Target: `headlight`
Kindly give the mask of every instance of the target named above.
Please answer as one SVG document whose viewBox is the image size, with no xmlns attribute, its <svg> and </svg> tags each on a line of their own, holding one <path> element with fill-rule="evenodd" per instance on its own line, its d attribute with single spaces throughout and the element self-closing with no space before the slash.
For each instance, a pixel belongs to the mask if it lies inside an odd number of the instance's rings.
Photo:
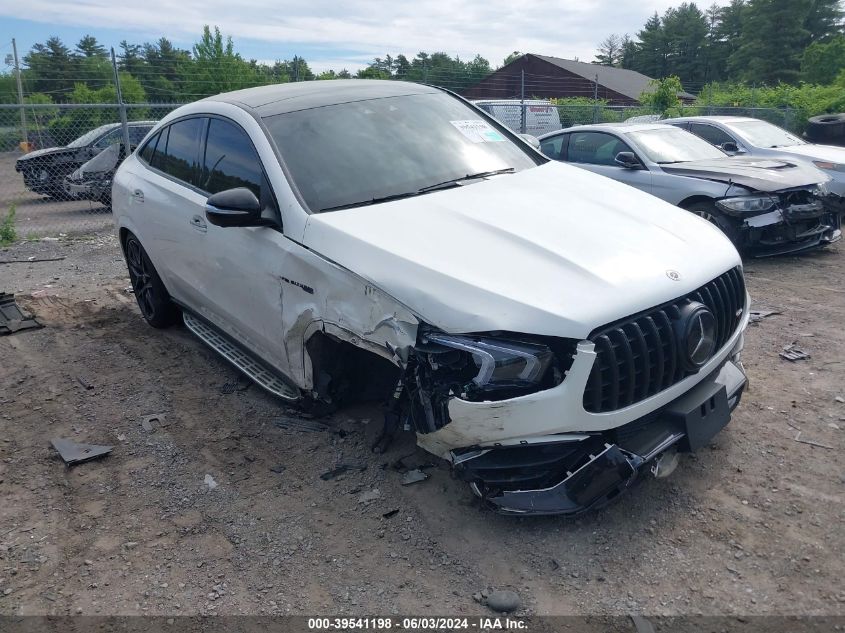
<svg viewBox="0 0 845 633">
<path fill-rule="evenodd" d="M 553 352 L 546 345 L 506 339 L 432 333 L 425 336 L 426 341 L 468 353 L 471 357 L 477 371 L 470 383 L 483 390 L 501 388 L 537 387 L 545 376 L 554 357 Z"/>
<path fill-rule="evenodd" d="M 823 161 L 813 161 L 813 164 L 818 168 L 824 170 L 834 171 L 845 172 L 845 165 L 833 162 Z"/>
<path fill-rule="evenodd" d="M 731 215 L 739 215 L 749 213 L 757 213 L 766 211 L 772 208 L 777 204 L 777 200 L 770 196 L 743 196 L 741 197 L 728 198 L 716 201 L 717 207 Z"/>
</svg>

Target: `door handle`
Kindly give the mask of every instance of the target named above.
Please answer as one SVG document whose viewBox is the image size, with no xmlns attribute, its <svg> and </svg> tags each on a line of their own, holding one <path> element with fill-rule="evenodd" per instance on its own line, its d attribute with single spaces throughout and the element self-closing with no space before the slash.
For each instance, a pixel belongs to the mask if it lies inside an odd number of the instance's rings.
<svg viewBox="0 0 845 633">
<path fill-rule="evenodd" d="M 199 231 L 203 232 L 207 232 L 207 225 L 205 221 L 201 215 L 194 215 L 189 222 L 193 228 Z"/>
<path fill-rule="evenodd" d="M 139 189 L 135 189 L 132 195 L 136 202 L 143 203 L 144 201 L 144 195 L 143 191 Z"/>
</svg>

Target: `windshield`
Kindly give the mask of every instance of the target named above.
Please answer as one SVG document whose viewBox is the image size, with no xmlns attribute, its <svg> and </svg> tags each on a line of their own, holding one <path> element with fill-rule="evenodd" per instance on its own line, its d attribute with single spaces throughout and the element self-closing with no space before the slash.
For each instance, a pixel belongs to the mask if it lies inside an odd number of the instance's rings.
<svg viewBox="0 0 845 633">
<path fill-rule="evenodd" d="M 101 135 L 112 128 L 113 124 L 107 124 L 94 129 L 84 134 L 67 145 L 67 147 L 78 148 L 89 145 Z"/>
<path fill-rule="evenodd" d="M 452 96 L 438 92 L 358 101 L 285 113 L 263 119 L 296 185 L 309 208 L 315 212 L 379 202 L 383 198 L 417 195 L 421 190 L 482 173 L 511 169 L 518 171 L 536 166 L 529 152 L 508 139 L 502 131 L 481 118 L 478 112 Z"/>
<path fill-rule="evenodd" d="M 673 127 L 666 126 L 665 128 L 647 130 L 629 133 L 628 136 L 633 139 L 645 155 L 652 161 L 659 164 L 664 164 L 721 158 L 727 157 L 725 153 L 699 137 L 686 131 Z"/>
<path fill-rule="evenodd" d="M 763 148 L 773 148 L 807 144 L 803 140 L 781 128 L 765 121 L 757 120 L 750 121 L 731 122 L 728 126 L 746 140 L 750 145 Z"/>
</svg>

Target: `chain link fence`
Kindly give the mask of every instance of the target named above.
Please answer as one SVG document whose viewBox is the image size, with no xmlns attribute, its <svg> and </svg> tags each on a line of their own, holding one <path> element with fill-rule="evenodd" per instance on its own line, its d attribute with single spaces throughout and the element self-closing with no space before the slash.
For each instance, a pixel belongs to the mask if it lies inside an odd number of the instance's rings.
<svg viewBox="0 0 845 633">
<path fill-rule="evenodd" d="M 125 139 L 119 104 L 68 104 L 26 105 L 22 120 L 19 106 L 0 104 L 0 223 L 4 222 L 6 239 L 39 239 L 91 233 L 111 228 L 111 176 L 125 156 Z M 138 104 L 126 106 L 127 131 L 131 149 L 135 147 L 155 123 L 178 105 L 174 104 Z"/>
<path fill-rule="evenodd" d="M 124 106 L 127 129 L 123 130 L 121 105 L 111 104 L 28 104 L 23 107 L 23 117 L 19 105 L 0 104 L 0 225 L 5 227 L 3 234 L 7 239 L 41 239 L 86 234 L 110 229 L 112 225 L 110 203 L 111 177 L 125 154 L 126 133 L 132 150 L 151 127 L 180 104 L 136 104 Z M 620 122 L 632 117 L 654 115 L 649 109 L 639 106 L 577 105 L 550 105 L 546 102 L 533 100 L 524 102 L 480 102 L 481 107 L 515 131 L 538 135 L 574 125 L 591 123 Z M 789 109 L 743 108 L 721 108 L 705 106 L 685 106 L 683 115 L 722 114 L 750 116 L 766 120 L 792 130 L 795 118 Z"/>
</svg>

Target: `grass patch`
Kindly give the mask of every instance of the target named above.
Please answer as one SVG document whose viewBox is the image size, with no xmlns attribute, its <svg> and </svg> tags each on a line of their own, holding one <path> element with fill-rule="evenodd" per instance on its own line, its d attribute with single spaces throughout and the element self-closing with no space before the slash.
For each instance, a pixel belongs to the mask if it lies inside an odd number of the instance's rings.
<svg viewBox="0 0 845 633">
<path fill-rule="evenodd" d="M 8 212 L 0 225 L 0 245 L 5 246 L 15 242 L 17 238 L 17 234 L 15 226 L 15 220 L 16 208 L 13 203 L 10 207 Z"/>
</svg>

